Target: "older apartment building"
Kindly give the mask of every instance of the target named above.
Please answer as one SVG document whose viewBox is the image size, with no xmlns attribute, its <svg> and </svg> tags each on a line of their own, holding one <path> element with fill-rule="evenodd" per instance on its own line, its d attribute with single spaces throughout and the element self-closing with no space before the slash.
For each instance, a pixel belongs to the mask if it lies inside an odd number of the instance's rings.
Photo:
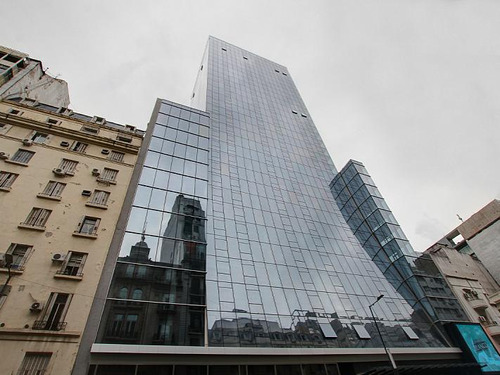
<svg viewBox="0 0 500 375">
<path fill-rule="evenodd" d="M 30 58 L 28 54 L 5 47 L 0 46 L 0 99 L 23 98 L 37 100 L 44 103 L 59 106 L 68 107 L 70 102 L 67 82 L 63 80 L 50 76 L 43 67 L 42 62 L 36 59 Z"/>
<path fill-rule="evenodd" d="M 0 102 L 0 228 L 0 344 L 2 356 L 1 374 L 69 374 L 71 370 L 108 250 L 142 141 L 143 133 L 131 126 L 124 126 L 107 121 L 103 118 L 84 115 L 24 98 Z"/>
</svg>

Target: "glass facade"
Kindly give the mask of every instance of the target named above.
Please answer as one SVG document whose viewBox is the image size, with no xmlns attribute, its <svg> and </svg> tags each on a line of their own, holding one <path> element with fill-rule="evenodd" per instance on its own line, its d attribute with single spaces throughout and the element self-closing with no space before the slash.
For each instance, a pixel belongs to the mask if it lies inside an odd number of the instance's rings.
<svg viewBox="0 0 500 375">
<path fill-rule="evenodd" d="M 156 114 L 156 121 L 148 143 L 148 149 L 117 262 L 104 313 L 105 319 L 99 330 L 98 342 L 108 343 L 199 346 L 204 344 L 206 305 L 205 284 L 206 262 L 206 224 L 208 173 L 209 118 L 206 113 L 164 101 Z"/>
<path fill-rule="evenodd" d="M 428 254 L 419 254 L 414 251 L 399 225 L 363 164 L 357 161 L 350 160 L 347 164 L 335 177 L 331 183 L 331 190 L 344 217 L 364 249 L 388 280 L 406 300 L 416 312 L 426 315 L 433 324 L 454 321 L 464 321 L 468 320 L 459 303 L 438 269 Z"/>
<path fill-rule="evenodd" d="M 385 296 L 373 308 L 386 345 L 393 347 L 442 347 L 447 345 L 431 326 L 427 317 L 416 310 L 415 305 L 391 280 L 391 274 L 382 272 L 376 261 L 360 245 L 337 206 L 328 185 L 337 172 L 287 69 L 282 66 L 214 38 L 210 38 L 195 87 L 192 104 L 205 112 L 163 100 L 154 114 L 145 144 L 148 148 L 134 200 L 109 293 L 97 341 L 101 343 L 231 347 L 361 348 L 382 346 L 368 306 L 381 294 Z M 323 365 L 315 372 L 313 364 L 304 367 L 296 373 L 334 373 Z M 256 368 L 249 366 L 248 373 L 270 373 Z M 288 369 L 272 367 L 272 373 L 287 373 Z M 407 332 L 415 332 L 417 337 L 410 339 Z"/>
</svg>

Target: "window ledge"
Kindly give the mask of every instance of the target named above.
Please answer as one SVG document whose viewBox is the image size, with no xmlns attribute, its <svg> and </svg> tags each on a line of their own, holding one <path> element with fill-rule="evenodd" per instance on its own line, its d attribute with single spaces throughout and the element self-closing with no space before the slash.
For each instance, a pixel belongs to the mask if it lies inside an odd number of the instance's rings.
<svg viewBox="0 0 500 375">
<path fill-rule="evenodd" d="M 18 226 L 18 228 L 22 229 L 26 229 L 40 231 L 45 231 L 46 229 L 46 227 L 44 226 L 35 226 L 29 225 L 22 223 L 21 222 Z"/>
<path fill-rule="evenodd" d="M 72 280 L 77 281 L 81 281 L 83 278 L 83 276 L 75 276 L 60 274 L 56 274 L 55 273 L 54 278 L 61 279 Z"/>
<path fill-rule="evenodd" d="M 11 267 L 10 273 L 12 274 L 16 274 L 18 275 L 23 274 L 23 269 L 12 269 Z M 7 268 L 3 267 L 5 268 L 0 268 L 0 273 L 7 273 L 9 272 Z"/>
<path fill-rule="evenodd" d="M 0 191 L 10 192 L 11 188 L 12 187 L 0 187 Z"/>
<path fill-rule="evenodd" d="M 36 195 L 38 196 L 37 197 L 45 199 L 53 200 L 57 201 L 61 201 L 62 197 L 60 196 L 53 196 L 47 195 L 40 193 Z"/>
<path fill-rule="evenodd" d="M 97 234 L 90 234 L 77 232 L 73 232 L 72 236 L 87 238 L 93 239 L 97 239 Z"/>
<path fill-rule="evenodd" d="M 87 202 L 85 205 L 91 207 L 102 209 L 108 209 L 108 206 L 106 205 L 99 204 Z"/>
<path fill-rule="evenodd" d="M 18 165 L 25 167 L 28 167 L 28 163 L 24 163 L 8 159 L 9 160 L 5 160 L 6 164 L 7 163 Z"/>
<path fill-rule="evenodd" d="M 99 178 L 96 178 L 96 181 L 101 183 L 108 184 L 116 185 L 116 181 L 114 180 L 109 180 L 101 178 L 97 177 Z"/>
</svg>

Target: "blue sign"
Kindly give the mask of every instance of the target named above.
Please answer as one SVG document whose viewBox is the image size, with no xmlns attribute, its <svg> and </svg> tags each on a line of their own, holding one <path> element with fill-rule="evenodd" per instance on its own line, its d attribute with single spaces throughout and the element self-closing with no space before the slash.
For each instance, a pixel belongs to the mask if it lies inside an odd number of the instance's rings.
<svg viewBox="0 0 500 375">
<path fill-rule="evenodd" d="M 456 326 L 467 346 L 477 362 L 482 366 L 482 370 L 484 373 L 495 372 L 500 372 L 500 356 L 487 335 L 479 324 L 456 324 Z"/>
</svg>

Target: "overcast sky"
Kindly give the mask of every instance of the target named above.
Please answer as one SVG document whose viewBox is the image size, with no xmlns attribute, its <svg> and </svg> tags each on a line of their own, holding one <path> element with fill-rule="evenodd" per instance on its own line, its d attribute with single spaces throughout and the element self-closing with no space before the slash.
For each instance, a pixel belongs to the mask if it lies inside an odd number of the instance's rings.
<svg viewBox="0 0 500 375">
<path fill-rule="evenodd" d="M 103 116 L 109 120 L 145 128 L 157 97 L 188 104 L 208 35 L 212 35 L 288 67 L 338 169 L 350 159 L 363 161 L 415 249 L 421 252 L 460 224 L 456 215 L 466 218 L 500 195 L 500 2 L 496 0 L 417 0 L 229 1 L 104 1 L 100 0 L 72 1 L 11 1 L 0 22 L 0 44 L 28 53 L 31 57 L 42 60 L 49 73 L 67 81 L 70 89 L 71 109 L 87 114 Z"/>
</svg>

